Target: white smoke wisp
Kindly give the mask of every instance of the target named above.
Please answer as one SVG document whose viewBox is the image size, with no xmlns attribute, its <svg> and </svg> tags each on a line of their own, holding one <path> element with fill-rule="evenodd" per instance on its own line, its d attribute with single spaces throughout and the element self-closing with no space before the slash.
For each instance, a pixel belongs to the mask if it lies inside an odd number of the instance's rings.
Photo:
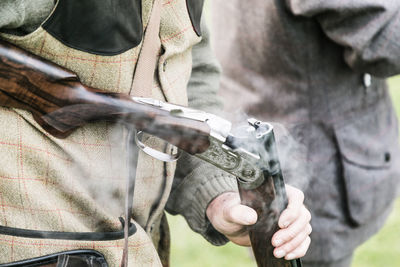
<svg viewBox="0 0 400 267">
<path fill-rule="evenodd" d="M 293 134 L 291 132 L 287 126 L 279 122 L 261 120 L 255 116 L 255 119 L 272 124 L 273 126 L 278 154 L 285 183 L 293 186 L 303 191 L 307 188 L 309 183 L 311 172 L 307 158 L 307 154 L 308 152 L 305 144 L 302 144 L 300 140 Z M 253 116 L 248 115 L 240 108 L 234 112 L 228 113 L 223 113 L 223 116 L 229 119 L 233 123 L 232 131 L 233 135 L 237 134 L 243 130 L 241 130 L 249 125 L 247 121 L 249 118 L 253 118 Z M 254 143 L 249 143 L 248 147 L 254 146 Z"/>
<path fill-rule="evenodd" d="M 306 146 L 297 140 L 295 138 L 284 125 L 276 122 L 270 122 L 274 127 L 275 138 L 276 140 L 278 153 L 280 161 L 284 179 L 286 184 L 289 184 L 303 191 L 307 188 L 310 180 L 310 173 L 311 169 L 308 162 L 307 157 L 307 150 Z"/>
<path fill-rule="evenodd" d="M 126 149 L 126 139 L 123 125 L 115 124 L 106 124 L 107 132 L 103 140 L 98 144 L 99 148 L 89 150 L 86 154 L 86 158 L 76 158 L 74 165 L 76 175 L 75 177 L 78 181 L 83 191 L 91 199 L 95 206 L 93 207 L 97 210 L 99 217 L 94 214 L 93 219 L 106 217 L 113 218 L 118 222 L 117 218 L 123 215 L 124 207 L 125 185 L 126 178 L 128 171 L 126 161 L 127 154 Z"/>
</svg>

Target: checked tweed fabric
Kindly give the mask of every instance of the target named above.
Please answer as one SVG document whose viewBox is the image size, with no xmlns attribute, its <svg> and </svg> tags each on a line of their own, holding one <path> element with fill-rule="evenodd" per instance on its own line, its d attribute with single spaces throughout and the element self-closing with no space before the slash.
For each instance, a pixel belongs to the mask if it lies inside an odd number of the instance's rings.
<svg viewBox="0 0 400 267">
<path fill-rule="evenodd" d="M 125 145 L 126 132 L 122 125 L 106 123 L 92 123 L 77 130 L 68 138 L 61 140 L 48 135 L 33 119 L 30 113 L 16 109 L 0 108 L 0 225 L 33 230 L 78 232 L 115 231 L 122 229 L 118 218 L 123 212 L 124 186 L 127 175 Z M 69 48 L 54 38 L 41 27 L 32 33 L 22 37 L 3 34 L 0 37 L 45 58 L 76 72 L 84 84 L 111 92 L 129 93 L 133 75 L 141 45 L 118 55 L 112 56 L 99 56 Z M 185 0 L 164 0 L 162 6 L 160 37 L 163 49 L 159 59 L 152 90 L 152 97 L 183 105 L 187 104 L 186 86 L 191 72 L 191 47 L 200 41 L 193 28 Z M 134 217 L 138 232 L 129 238 L 130 266 L 161 266 L 156 249 L 158 227 L 171 186 L 175 165 L 161 163 L 140 152 L 134 200 Z M 104 254 L 110 266 L 118 266 L 121 261 L 124 240 L 112 241 L 73 241 L 14 237 L 0 234 L 0 263 L 11 262 L 67 250 L 80 249 L 94 249 Z M 142 4 L 142 14 L 145 28 L 152 6 L 152 1 L 144 0 Z M 157 147 L 165 146 L 154 138 L 147 137 L 147 143 Z"/>
</svg>

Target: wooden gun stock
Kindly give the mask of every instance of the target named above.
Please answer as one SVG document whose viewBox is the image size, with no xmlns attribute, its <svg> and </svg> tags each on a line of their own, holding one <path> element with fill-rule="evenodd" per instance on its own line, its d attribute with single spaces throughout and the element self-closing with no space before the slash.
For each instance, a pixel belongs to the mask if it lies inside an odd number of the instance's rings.
<svg viewBox="0 0 400 267">
<path fill-rule="evenodd" d="M 107 121 L 127 123 L 132 125 L 137 129 L 156 136 L 192 154 L 201 153 L 209 147 L 209 126 L 203 122 L 172 116 L 169 112 L 147 105 L 143 105 L 132 100 L 130 96 L 122 94 L 109 93 L 83 85 L 76 74 L 57 65 L 32 54 L 0 39 L 0 106 L 27 110 L 31 112 L 39 125 L 52 135 L 58 138 L 65 138 L 77 128 L 93 121 Z"/>
</svg>

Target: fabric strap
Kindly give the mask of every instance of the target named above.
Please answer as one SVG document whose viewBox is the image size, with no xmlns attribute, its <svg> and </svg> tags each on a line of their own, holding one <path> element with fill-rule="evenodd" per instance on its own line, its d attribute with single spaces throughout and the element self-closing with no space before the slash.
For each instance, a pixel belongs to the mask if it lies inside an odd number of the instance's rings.
<svg viewBox="0 0 400 267">
<path fill-rule="evenodd" d="M 138 59 L 131 88 L 130 94 L 135 96 L 144 97 L 152 97 L 152 88 L 154 76 L 154 72 L 156 67 L 157 56 L 160 49 L 161 43 L 159 35 L 161 15 L 161 0 L 154 0 L 150 16 L 145 32 L 142 47 Z M 123 267 L 128 267 L 128 248 L 129 226 L 131 222 L 133 202 L 133 196 L 135 180 L 135 175 L 138 155 L 136 152 L 135 155 L 128 156 L 128 166 L 129 172 L 127 184 L 126 200 L 125 223 L 124 225 L 125 239 L 123 254 L 121 265 Z M 132 137 L 134 129 L 128 129 L 129 133 L 128 132 L 127 144 L 128 154 L 133 153 L 132 147 L 133 141 Z"/>
<path fill-rule="evenodd" d="M 155 67 L 156 69 L 156 64 L 157 56 L 161 46 L 161 43 L 159 35 L 160 28 L 161 12 L 161 0 L 154 0 L 152 9 L 150 17 L 148 24 L 146 28 L 142 46 L 137 63 L 133 81 L 130 94 L 141 97 L 152 97 L 152 89 Z"/>
</svg>

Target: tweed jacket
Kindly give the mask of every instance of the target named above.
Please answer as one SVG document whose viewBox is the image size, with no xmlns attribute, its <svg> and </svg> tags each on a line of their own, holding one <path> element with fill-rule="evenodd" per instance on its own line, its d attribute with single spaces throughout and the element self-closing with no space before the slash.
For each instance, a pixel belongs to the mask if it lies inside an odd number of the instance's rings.
<svg viewBox="0 0 400 267">
<path fill-rule="evenodd" d="M 303 188 L 306 196 L 306 202 L 312 213 L 313 230 L 311 247 L 305 261 L 324 261 L 337 260 L 350 255 L 354 248 L 374 233 L 382 224 L 396 195 L 400 174 L 397 122 L 388 93 L 384 78 L 400 73 L 400 2 L 388 0 L 331 0 L 327 1 L 309 0 L 231 1 L 215 0 L 213 6 L 213 32 L 216 54 L 222 65 L 223 71 L 221 94 L 225 99 L 226 109 L 231 113 L 240 108 L 247 114 L 264 120 L 283 123 L 295 139 L 304 149 L 297 159 L 305 162 L 308 173 L 295 173 L 287 179 Z M 289 149 L 285 155 L 286 168 L 290 169 L 290 163 L 296 161 L 295 151 Z"/>
<path fill-rule="evenodd" d="M 13 231 L 0 232 L 0 263 L 12 262 L 68 250 L 91 249 L 102 253 L 110 266 L 119 266 L 122 254 L 123 240 L 80 240 L 57 238 L 50 233 L 55 231 L 64 233 L 113 232 L 121 231 L 121 223 L 118 218 L 123 213 L 124 185 L 127 174 L 126 157 L 126 131 L 122 125 L 101 122 L 93 123 L 80 128 L 64 140 L 56 139 L 45 132 L 33 119 L 30 113 L 17 109 L 0 108 L 0 204 L 0 227 Z M 83 39 L 84 47 L 77 47 L 62 33 L 71 29 L 62 28 L 61 34 L 56 27 L 65 14 L 59 7 L 68 8 L 72 5 L 80 5 L 79 1 L 58 1 L 56 6 L 50 1 L 39 1 L 37 6 L 30 1 L 6 1 L 2 7 L 2 31 L 1 38 L 74 71 L 85 85 L 113 92 L 130 94 L 135 66 L 142 43 L 140 37 L 147 24 L 152 7 L 152 1 L 128 1 L 139 8 L 126 8 L 135 24 L 124 33 L 137 42 L 134 46 L 118 51 L 111 51 L 113 47 L 107 45 L 107 39 L 102 39 L 102 52 Z M 167 240 L 161 240 L 161 221 L 163 211 L 172 192 L 168 207 L 169 212 L 184 214 L 193 229 L 202 234 L 210 241 L 219 244 L 226 242 L 225 237 L 215 231 L 206 219 L 205 208 L 212 199 L 222 192 L 235 189 L 235 181 L 221 172 L 190 159 L 190 173 L 182 171 L 173 182 L 175 165 L 158 161 L 140 152 L 138 161 L 133 216 L 137 232 L 129 238 L 130 266 L 160 266 L 161 262 L 156 252 L 168 248 L 162 245 Z M 192 47 L 204 39 L 195 52 L 209 54 L 207 30 L 200 28 L 201 4 L 181 1 L 162 1 L 160 37 L 162 45 L 150 94 L 152 97 L 183 105 L 188 105 L 187 88 L 192 70 Z M 210 88 L 210 83 L 200 81 L 195 78 L 193 82 L 189 83 L 194 98 L 202 94 L 216 108 L 215 88 Z M 203 76 L 215 81 L 218 71 L 213 60 L 194 65 Z M 8 16 L 32 13 L 38 15 L 45 12 L 45 17 L 31 20 L 21 15 L 8 24 L 4 20 Z M 143 142 L 162 151 L 166 145 L 156 138 L 147 136 Z M 25 230 L 35 233 L 42 233 L 41 237 L 24 236 Z M 120 39 L 117 45 L 124 44 L 125 36 L 114 36 Z M 199 108 L 204 107 L 205 103 L 195 103 L 191 106 Z M 39 29 L 33 25 L 46 19 Z M 102 26 L 106 34 L 114 34 L 106 31 L 108 24 Z M 93 4 L 93 13 L 99 7 Z M 43 9 L 33 13 L 36 7 Z M 102 20 L 114 18 L 105 16 Z"/>
</svg>

